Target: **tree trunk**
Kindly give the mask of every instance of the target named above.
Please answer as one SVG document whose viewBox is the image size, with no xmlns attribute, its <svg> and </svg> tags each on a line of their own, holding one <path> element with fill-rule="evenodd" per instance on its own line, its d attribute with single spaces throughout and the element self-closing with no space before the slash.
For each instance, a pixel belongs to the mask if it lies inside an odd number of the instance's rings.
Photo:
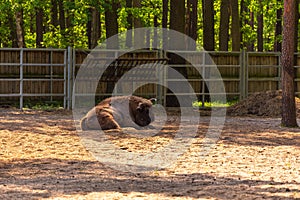
<svg viewBox="0 0 300 200">
<path fill-rule="evenodd" d="M 295 0 L 295 5 L 298 5 L 296 6 L 295 7 L 295 25 L 296 23 L 295 27 L 294 44 L 294 52 L 298 52 L 298 34 L 299 36 L 298 31 L 298 26 L 299 16 L 300 18 L 299 13 L 299 8 L 298 10 L 299 0 Z"/>
<path fill-rule="evenodd" d="M 169 0 L 163 0 L 163 5 L 162 22 L 162 28 L 166 29 L 168 26 L 168 19 L 169 7 L 168 3 L 169 5 Z M 165 30 L 163 30 L 163 49 L 167 49 L 168 47 L 168 38 L 167 34 Z"/>
<path fill-rule="evenodd" d="M 63 2 L 63 0 L 58 0 L 59 12 L 59 22 L 60 28 L 61 30 L 65 30 L 66 26 L 65 16 L 65 12 Z"/>
<path fill-rule="evenodd" d="M 88 13 L 89 19 L 87 23 L 87 29 L 88 43 L 88 47 L 91 49 L 95 48 L 98 44 L 98 39 L 100 38 L 101 34 L 100 14 L 100 12 L 94 7 L 92 7 L 88 9 Z"/>
<path fill-rule="evenodd" d="M 75 38 L 73 33 L 74 29 L 73 18 L 74 20 L 74 10 L 72 9 L 68 9 L 66 8 L 75 6 L 75 0 L 66 0 L 69 5 L 68 7 L 64 8 L 64 7 L 63 3 L 61 4 L 63 5 L 59 6 L 61 8 L 59 12 L 60 12 L 60 21 L 62 33 L 63 35 L 67 35 L 68 41 L 68 45 L 73 46 L 77 38 Z M 63 0 L 59 0 L 59 5 L 62 1 L 63 2 Z"/>
<path fill-rule="evenodd" d="M 275 33 L 275 38 L 274 51 L 276 52 L 280 52 L 282 48 L 281 44 L 280 37 L 282 34 L 282 8 L 278 8 L 280 9 L 277 9 L 276 14 L 276 18 L 277 18 L 276 22 Z M 277 0 L 277 3 L 280 3 L 281 1 L 282 0 Z"/>
<path fill-rule="evenodd" d="M 177 31 L 183 34 L 185 33 L 185 0 L 171 0 L 170 3 L 170 29 Z M 171 37 L 169 43 L 169 48 L 172 50 L 183 50 L 185 46 L 185 44 L 184 37 L 180 38 L 176 37 L 177 38 Z"/>
<path fill-rule="evenodd" d="M 174 30 L 184 34 L 185 30 L 185 0 L 171 0 L 170 3 L 170 28 Z M 178 44 L 182 44 L 185 42 L 181 41 L 177 41 L 180 43 Z M 171 45 L 175 45 L 177 44 L 173 44 Z"/>
<path fill-rule="evenodd" d="M 185 16 L 186 14 L 185 21 L 185 34 L 189 36 L 190 36 L 190 32 L 191 16 L 191 11 L 192 13 L 191 8 L 191 0 L 187 0 L 186 7 L 186 11 Z"/>
<path fill-rule="evenodd" d="M 213 51 L 215 50 L 214 45 L 215 45 L 214 32 L 214 10 L 213 1 L 209 0 L 202 0 L 203 20 L 203 46 L 204 50 L 209 51 Z M 209 82 L 205 82 L 205 89 L 201 92 L 208 93 L 209 93 L 208 88 L 208 86 Z M 204 99 L 202 97 L 202 102 L 206 101 L 209 102 L 210 100 L 210 96 L 205 94 Z M 210 69 L 208 68 L 207 68 L 205 73 L 203 74 L 202 75 L 205 80 L 208 73 L 209 74 Z M 207 61 L 210 59 L 204 59 Z M 210 63 L 204 63 L 207 64 L 212 64 Z"/>
<path fill-rule="evenodd" d="M 213 1 L 209 0 L 202 0 L 203 14 L 203 46 L 206 51 L 214 51 L 214 46 L 215 42 L 214 35 L 214 8 Z"/>
<path fill-rule="evenodd" d="M 92 49 L 91 45 L 92 41 L 91 43 L 92 35 L 92 12 L 93 8 L 91 6 L 87 11 L 88 20 L 87 23 L 86 32 L 88 39 L 88 48 L 91 49 Z"/>
<path fill-rule="evenodd" d="M 240 21 L 238 5 L 238 0 L 231 0 L 232 19 L 231 33 L 232 35 L 232 50 L 235 51 L 240 51 L 241 42 L 240 35 Z"/>
<path fill-rule="evenodd" d="M 74 13 L 74 11 L 69 9 L 64 8 L 63 3 L 62 6 L 58 6 L 62 8 L 63 9 L 59 11 L 61 12 L 60 13 L 64 16 L 62 18 L 64 19 L 65 25 L 66 28 L 71 29 L 73 26 Z M 69 6 L 74 6 L 75 8 L 75 0 L 64 0 L 68 2 Z M 59 3 L 65 1 L 63 0 L 59 0 Z M 63 11 L 65 12 L 61 13 Z"/>
<path fill-rule="evenodd" d="M 117 8 L 118 10 L 118 5 L 114 0 L 112 4 L 111 2 L 111 7 L 107 8 L 105 12 L 105 17 L 106 33 L 106 37 L 107 39 L 117 34 L 118 34 L 118 20 L 117 22 L 118 17 Z M 110 40 L 108 41 L 107 46 L 108 49 L 118 49 L 119 47 L 119 42 L 117 38 L 115 38 L 114 41 Z"/>
<path fill-rule="evenodd" d="M 153 49 L 157 49 L 158 47 L 158 42 L 159 44 L 157 31 L 155 28 L 153 35 L 152 47 Z M 154 27 L 157 28 L 158 26 L 158 17 L 156 16 L 154 16 L 153 23 Z"/>
<path fill-rule="evenodd" d="M 150 49 L 150 38 L 151 32 L 148 28 L 146 31 L 145 46 L 146 47 L 149 49 Z M 148 18 L 150 19 L 150 14 L 148 14 Z"/>
<path fill-rule="evenodd" d="M 127 30 L 131 30 L 133 28 L 133 24 L 132 13 L 130 9 L 132 8 L 132 0 L 126 0 L 126 8 L 128 9 L 127 12 L 127 21 L 128 25 L 127 26 Z M 126 47 L 131 48 L 132 46 L 132 31 L 127 31 L 126 36 Z"/>
<path fill-rule="evenodd" d="M 24 34 L 23 23 L 23 12 L 22 10 L 15 12 L 16 24 L 16 29 L 17 39 L 17 43 L 19 48 L 25 48 Z"/>
<path fill-rule="evenodd" d="M 185 41 L 185 37 L 184 39 L 183 35 L 185 32 L 185 0 L 170 0 L 170 29 L 180 32 L 182 34 L 176 34 L 176 37 L 170 36 L 169 41 L 169 49 L 172 50 L 183 50 L 186 48 Z M 168 56 L 170 59 L 169 63 L 172 64 L 176 65 L 185 64 L 185 59 L 184 59 L 175 53 L 169 53 Z M 170 95 L 167 99 L 167 106 L 173 107 L 184 106 L 179 104 L 177 100 L 176 96 Z M 175 69 L 185 77 L 187 77 L 187 71 L 186 67 L 177 67 L 173 69 Z M 178 93 L 184 92 L 182 86 L 179 81 L 178 83 L 173 83 L 174 87 L 178 89 Z M 170 78 L 175 78 L 177 77 L 172 77 L 169 74 Z"/>
<path fill-rule="evenodd" d="M 229 19 L 230 15 L 229 8 L 229 0 L 222 0 L 221 2 L 220 15 L 221 13 L 220 20 L 219 38 L 219 50 L 222 51 L 228 51 L 229 32 Z"/>
<path fill-rule="evenodd" d="M 188 0 L 187 3 L 186 20 L 186 34 L 190 37 L 195 41 L 197 40 L 197 31 L 198 13 L 197 9 L 198 1 L 199 0 Z M 189 45 L 188 48 L 190 50 L 194 49 L 195 51 L 196 47 L 195 44 L 187 44 Z M 194 46 L 191 46 L 192 45 Z"/>
<path fill-rule="evenodd" d="M 38 48 L 42 47 L 43 37 L 43 19 L 44 15 L 43 8 L 37 8 L 36 13 L 36 47 Z"/>
<path fill-rule="evenodd" d="M 289 127 L 297 127 L 296 113 L 295 98 L 294 91 L 295 93 L 294 80 L 295 75 L 294 70 L 294 45 L 295 23 L 295 0 L 284 0 L 283 26 L 283 32 L 282 55 L 281 59 L 282 71 L 282 126 Z"/>
<path fill-rule="evenodd" d="M 250 19 L 249 24 L 252 30 L 254 30 L 254 13 L 252 12 L 250 12 Z M 251 41 L 247 43 L 247 51 L 254 51 L 254 43 Z"/>
<path fill-rule="evenodd" d="M 259 51 L 263 51 L 263 13 L 262 4 L 262 0 L 259 0 L 259 4 L 261 9 L 260 9 L 258 14 L 257 17 L 257 21 L 258 25 L 257 30 L 257 50 Z"/>
<path fill-rule="evenodd" d="M 117 33 L 118 35 L 118 12 L 117 14 L 118 5 L 117 1 L 113 0 L 111 1 L 107 1 L 106 4 L 109 5 L 109 6 L 105 8 L 105 16 L 106 36 L 106 40 L 107 38 L 106 45 L 106 49 L 119 49 L 119 39 Z M 106 93 L 108 93 L 112 94 L 112 93 L 114 89 L 115 83 L 111 82 L 108 82 L 107 85 L 106 89 Z M 115 56 L 114 52 L 108 52 L 107 55 L 109 57 L 113 57 Z M 112 39 L 110 38 L 114 36 L 116 36 Z"/>
<path fill-rule="evenodd" d="M 191 0 L 191 6 L 192 10 L 191 15 L 190 32 L 190 37 L 196 41 L 198 37 L 197 31 L 198 31 L 197 25 L 198 23 L 198 0 Z"/>
<path fill-rule="evenodd" d="M 51 0 L 51 24 L 56 27 L 56 25 L 57 27 L 59 23 L 58 20 L 58 9 L 57 0 Z"/>
<path fill-rule="evenodd" d="M 142 22 L 140 18 L 141 17 L 134 16 L 133 20 L 134 28 L 134 37 L 133 35 L 134 41 L 134 48 L 138 49 L 144 47 L 145 45 L 145 37 L 146 33 L 140 30 L 136 30 L 136 28 L 141 28 L 143 27 Z M 142 8 L 141 1 L 142 0 L 133 0 L 133 8 L 138 9 L 138 10 Z"/>
<path fill-rule="evenodd" d="M 15 17 L 12 12 L 9 12 L 8 15 L 8 20 L 10 31 L 10 39 L 12 42 L 12 43 L 11 47 L 16 48 L 18 47 L 17 35 L 16 28 L 16 24 L 14 18 Z M 9 41 L 3 41 L 4 45 L 4 46 L 8 46 Z"/>
<path fill-rule="evenodd" d="M 92 20 L 93 18 L 92 23 L 93 21 L 92 26 L 91 43 L 91 47 L 94 48 L 98 45 L 98 40 L 100 39 L 101 35 L 101 27 L 100 14 L 99 10 L 95 8 L 92 13 Z"/>
</svg>

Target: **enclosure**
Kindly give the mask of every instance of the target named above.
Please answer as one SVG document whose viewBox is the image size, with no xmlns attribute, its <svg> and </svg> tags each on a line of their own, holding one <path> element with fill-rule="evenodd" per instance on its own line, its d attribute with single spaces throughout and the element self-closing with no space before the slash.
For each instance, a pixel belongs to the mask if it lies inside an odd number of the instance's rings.
<svg viewBox="0 0 300 200">
<path fill-rule="evenodd" d="M 65 108 L 71 108 L 72 102 L 73 88 L 73 84 L 77 73 L 80 67 L 91 50 L 82 50 L 69 48 L 67 49 L 0 49 L 0 92 L 1 104 L 9 104 L 14 103 L 22 109 L 24 103 L 28 105 L 35 102 L 57 102 Z M 280 89 L 280 79 L 281 73 L 279 53 L 261 53 L 241 51 L 242 52 L 208 52 L 219 70 L 225 86 L 226 94 L 228 99 L 242 99 L 255 92 Z M 116 83 L 123 74 L 137 66 L 148 64 L 156 66 L 170 66 L 182 72 L 191 85 L 199 100 L 203 99 L 208 93 L 204 86 L 214 79 L 209 80 L 209 76 L 203 78 L 209 71 L 213 64 L 206 63 L 205 57 L 203 52 L 178 52 L 185 55 L 192 61 L 198 64 L 198 66 L 192 66 L 189 62 L 179 63 L 175 63 L 170 60 L 170 55 L 173 51 L 146 50 L 127 52 L 116 50 L 110 51 L 102 50 L 102 59 L 106 59 L 109 65 L 97 88 L 96 96 L 100 98 L 110 96 Z M 160 87 L 156 84 L 146 84 L 135 92 L 138 96 L 157 97 L 163 105 L 168 105 L 168 98 L 173 95 L 165 88 Z M 296 80 L 296 95 L 300 95 L 300 71 L 299 66 L 300 58 L 297 53 L 297 63 L 295 66 Z M 179 81 L 168 76 L 168 72 L 158 73 L 157 80 L 167 84 Z M 197 67 L 202 71 L 202 75 L 194 68 Z M 140 77 L 144 77 L 148 75 L 141 72 Z M 130 80 L 132 85 L 138 80 Z"/>
<path fill-rule="evenodd" d="M 96 159 L 83 143 L 76 126 L 79 122 L 74 120 L 71 109 L 73 97 L 80 94 L 73 93 L 73 84 L 79 69 L 90 52 L 90 50 L 64 49 L 0 49 L 0 95 L 2 107 L 0 109 L 0 199 L 200 199 L 300 199 L 300 193 L 300 143 L 299 128 L 285 128 L 280 125 L 280 118 L 276 115 L 264 115 L 258 116 L 253 112 L 241 112 L 239 116 L 228 113 L 221 133 L 207 155 L 200 155 L 209 129 L 221 128 L 209 123 L 212 119 L 210 111 L 194 109 L 200 116 L 199 124 L 192 124 L 187 121 L 181 122 L 179 112 L 168 107 L 168 99 L 173 95 L 168 89 L 155 84 L 146 84 L 134 92 L 138 95 L 148 97 L 156 96 L 166 108 L 167 114 L 165 121 L 157 120 L 153 122 L 154 129 L 137 130 L 130 128 L 119 131 L 108 131 L 104 134 L 118 148 L 125 152 L 136 152 L 145 154 L 167 146 L 172 142 L 181 126 L 189 134 L 190 127 L 195 126 L 197 130 L 188 149 L 175 159 L 170 161 L 170 166 L 162 169 L 153 169 L 143 173 L 133 173 L 115 169 Z M 280 53 L 257 53 L 241 51 L 243 52 L 209 52 L 222 75 L 228 99 L 238 98 L 243 105 L 266 105 L 262 102 L 269 102 L 270 106 L 264 106 L 272 111 L 279 109 L 280 100 L 278 96 L 270 95 L 265 98 L 255 98 L 258 91 L 280 90 Z M 101 52 L 109 59 L 108 69 L 97 84 L 96 99 L 111 95 L 116 82 L 129 70 L 139 65 L 154 66 L 168 65 L 180 70 L 189 81 L 199 99 L 204 99 L 208 94 L 203 83 L 205 78 L 189 63 L 174 64 L 170 60 L 170 52 L 142 50 L 144 51 L 124 53 L 117 51 L 105 51 Z M 57 102 L 66 109 L 43 110 L 25 109 L 19 111 L 22 107 L 36 102 L 49 103 Z M 196 60 L 205 76 L 212 65 L 205 62 L 205 54 L 200 52 L 188 52 L 191 60 Z M 155 80 L 167 83 L 179 81 L 167 76 L 168 72 L 160 73 L 145 70 L 144 73 L 163 75 Z M 297 91 L 296 95 L 300 94 L 300 86 L 299 55 L 295 67 Z M 155 132 L 151 137 L 135 137 L 129 133 L 138 133 L 146 136 Z M 300 113 L 300 100 L 297 99 L 298 124 Z M 129 80 L 131 84 L 144 80 L 140 78 Z M 14 105 L 16 108 L 5 105 Z M 143 77 L 143 73 L 137 75 Z"/>
</svg>

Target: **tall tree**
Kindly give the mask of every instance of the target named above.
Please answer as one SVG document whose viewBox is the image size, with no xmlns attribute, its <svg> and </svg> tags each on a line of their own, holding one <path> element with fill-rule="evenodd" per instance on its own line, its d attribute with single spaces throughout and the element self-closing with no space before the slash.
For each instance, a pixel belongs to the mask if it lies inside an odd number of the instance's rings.
<svg viewBox="0 0 300 200">
<path fill-rule="evenodd" d="M 230 17 L 229 6 L 229 0 L 223 0 L 221 1 L 220 14 L 220 19 L 219 36 L 219 50 L 222 51 L 228 51 L 229 32 L 229 21 Z"/>
<path fill-rule="evenodd" d="M 43 37 L 43 30 L 44 30 L 43 26 L 44 10 L 42 7 L 38 7 L 37 9 L 36 7 L 36 47 L 42 47 Z"/>
<path fill-rule="evenodd" d="M 159 27 L 159 15 L 157 13 L 158 10 L 161 10 L 161 5 L 158 4 L 154 2 L 150 1 L 149 3 L 151 7 L 151 8 L 154 12 L 153 21 L 153 25 L 155 28 L 153 31 L 152 43 L 151 46 L 152 44 L 152 49 L 157 49 L 158 47 L 160 37 L 159 39 L 158 35 L 158 32 L 156 28 Z M 150 31 L 148 31 L 148 36 L 151 37 L 150 35 Z M 149 18 L 151 18 L 150 12 L 149 14 Z M 150 39 L 149 37 L 149 41 L 150 43 Z"/>
<path fill-rule="evenodd" d="M 214 37 L 214 6 L 213 4 L 214 2 L 210 0 L 202 0 L 203 20 L 203 46 L 206 51 L 214 51 L 215 40 Z"/>
<path fill-rule="evenodd" d="M 158 47 L 158 42 L 159 44 L 158 38 L 159 40 L 157 31 L 155 28 L 153 35 L 153 37 L 152 48 L 157 49 Z M 153 23 L 153 24 L 156 29 L 159 25 L 158 20 L 158 16 L 154 16 Z"/>
<path fill-rule="evenodd" d="M 75 0 L 59 0 L 59 5 L 60 3 L 65 1 L 65 5 L 64 3 L 62 3 L 62 6 L 58 5 L 63 9 L 60 9 L 60 15 L 65 16 L 61 18 L 64 19 L 65 23 L 65 27 L 69 29 L 72 29 L 73 27 L 73 21 L 75 17 L 74 15 L 76 3 Z M 64 13 L 63 11 L 64 9 Z M 61 22 L 61 19 L 60 20 Z"/>
<path fill-rule="evenodd" d="M 162 3 L 163 7 L 162 14 L 162 28 L 164 28 L 163 33 L 163 49 L 167 49 L 168 47 L 168 39 L 167 34 L 165 30 L 168 26 L 168 22 L 169 0 L 161 0 L 163 1 Z"/>
<path fill-rule="evenodd" d="M 254 18 L 254 13 L 252 12 L 250 12 L 250 20 L 249 24 L 251 28 L 251 30 L 254 30 L 254 23 L 255 19 L 254 21 L 255 16 Z M 250 42 L 248 45 L 247 50 L 252 51 L 254 51 L 254 42 Z"/>
<path fill-rule="evenodd" d="M 185 31 L 185 0 L 170 0 L 170 28 L 181 33 L 184 33 Z M 182 41 L 177 41 L 180 42 Z M 184 43 L 183 41 L 182 43 Z"/>
<path fill-rule="evenodd" d="M 298 28 L 298 24 L 300 16 L 299 13 L 299 0 L 295 0 L 295 25 L 296 23 L 295 27 L 294 42 L 294 52 L 298 52 L 298 35 L 299 37 Z"/>
<path fill-rule="evenodd" d="M 26 47 L 25 44 L 24 34 L 23 19 L 23 10 L 24 9 L 20 8 L 16 11 L 15 15 L 16 29 L 17 39 L 17 43 L 19 48 L 22 48 Z"/>
<path fill-rule="evenodd" d="M 12 43 L 11 47 L 15 48 L 18 47 L 17 35 L 16 28 L 16 24 L 14 18 L 13 12 L 9 12 L 8 15 L 8 21 L 9 27 L 8 25 L 10 32 L 10 39 Z M 7 45 L 7 46 L 4 47 L 8 47 L 8 41 L 6 41 L 7 43 L 4 43 L 4 45 Z"/>
<path fill-rule="evenodd" d="M 116 0 L 111 0 L 111 2 L 107 0 L 106 3 L 105 18 L 106 33 L 106 37 L 107 39 L 117 34 L 118 34 L 118 14 L 117 10 L 119 6 Z M 117 38 L 114 39 L 116 40 L 109 40 L 109 43 L 107 43 L 107 48 L 112 49 L 118 49 L 119 47 L 119 42 Z"/>
<path fill-rule="evenodd" d="M 275 32 L 274 51 L 276 52 L 280 52 L 282 47 L 281 44 L 282 27 L 282 8 L 280 8 L 282 7 L 278 8 L 277 9 L 276 12 L 276 19 Z M 277 6 L 278 7 L 278 3 L 279 4 L 281 4 L 281 0 L 277 0 Z"/>
<path fill-rule="evenodd" d="M 191 0 L 190 3 L 191 3 L 191 7 L 192 11 L 191 12 L 190 29 L 190 35 L 188 35 L 196 41 L 198 37 L 197 30 L 198 32 L 198 26 L 197 28 L 198 20 L 198 0 Z"/>
<path fill-rule="evenodd" d="M 259 2 L 259 8 L 260 8 L 258 13 L 257 16 L 257 21 L 258 25 L 257 30 L 257 50 L 259 51 L 263 51 L 263 9 L 262 0 L 257 1 Z"/>
<path fill-rule="evenodd" d="M 240 21 L 238 5 L 238 0 L 232 0 L 230 1 L 231 3 L 232 23 L 231 27 L 232 45 L 232 50 L 235 51 L 240 51 L 241 42 L 240 35 Z"/>
<path fill-rule="evenodd" d="M 172 50 L 182 50 L 186 47 L 185 42 L 185 37 L 184 39 L 183 35 L 185 32 L 185 0 L 170 0 L 170 29 L 174 30 L 182 34 L 176 34 L 176 38 L 172 33 L 169 39 L 168 48 Z M 185 60 L 181 57 L 175 53 L 169 53 L 168 55 L 170 59 L 169 63 L 172 64 L 184 64 Z M 179 106 L 177 99 L 175 96 L 169 96 L 167 99 L 167 105 L 170 106 L 175 106 L 173 107 Z M 187 77 L 187 71 L 186 67 L 174 68 L 185 77 Z M 177 84 L 176 88 L 180 90 L 182 89 L 180 83 L 174 83 Z"/>
<path fill-rule="evenodd" d="M 283 31 L 282 54 L 281 58 L 282 72 L 282 125 L 288 127 L 297 127 L 296 113 L 295 98 L 295 93 L 294 79 L 295 75 L 294 70 L 294 46 L 295 24 L 295 0 L 284 0 L 283 26 Z"/>
<path fill-rule="evenodd" d="M 88 16 L 87 27 L 86 26 L 87 31 L 86 31 L 88 39 L 88 48 L 91 49 L 92 49 L 91 41 L 92 33 L 92 9 L 94 8 L 90 7 L 91 8 L 87 9 Z"/>
<path fill-rule="evenodd" d="M 249 36 L 249 32 L 252 33 L 254 30 L 254 13 L 247 8 L 246 7 L 245 5 L 245 10 L 249 11 L 245 13 L 249 13 L 249 19 L 246 19 L 245 22 L 245 26 L 249 26 L 249 30 L 250 29 L 247 33 L 246 35 L 244 32 L 243 37 L 243 42 L 248 52 L 249 51 L 254 51 L 254 43 L 251 37 L 251 35 L 250 33 L 250 38 Z"/>
<path fill-rule="evenodd" d="M 106 37 L 106 48 L 109 49 L 119 49 L 119 40 L 118 36 L 116 36 L 118 33 L 118 14 L 117 10 L 119 6 L 118 2 L 115 0 L 106 0 L 104 5 L 105 7 L 105 17 Z M 106 89 L 106 93 L 112 93 L 114 88 L 114 83 L 112 82 L 108 82 L 107 85 Z M 110 52 L 106 55 L 109 57 L 115 57 L 114 52 Z M 112 38 L 114 39 L 108 39 L 114 36 L 116 37 Z"/>
<path fill-rule="evenodd" d="M 133 27 L 133 22 L 132 9 L 131 11 L 132 7 L 132 0 L 126 0 L 127 17 L 127 30 L 131 30 Z M 128 48 L 132 47 L 132 31 L 127 31 L 126 34 L 126 45 Z"/>
<path fill-rule="evenodd" d="M 63 3 L 63 0 L 58 0 L 59 14 L 59 22 L 60 28 L 61 30 L 65 30 L 66 26 L 65 10 Z M 70 26 L 71 25 L 67 26 L 70 27 Z"/>
<path fill-rule="evenodd" d="M 51 24 L 55 27 L 59 24 L 58 19 L 58 7 L 57 0 L 51 0 Z"/>
<path fill-rule="evenodd" d="M 203 20 L 203 46 L 206 51 L 214 51 L 215 49 L 215 41 L 214 34 L 215 36 L 214 29 L 214 2 L 210 0 L 202 0 Z M 204 91 L 201 92 L 207 93 L 209 92 L 208 87 L 209 82 L 205 82 L 205 86 Z M 205 95 L 203 100 L 203 97 L 202 100 L 203 105 L 204 105 L 204 101 L 210 101 L 210 97 L 207 95 Z M 202 74 L 203 78 L 206 79 L 206 74 L 209 74 L 210 69 L 208 68 L 204 74 Z M 208 63 L 204 63 L 206 64 L 213 64 L 208 61 L 210 60 L 209 58 L 204 60 Z"/>
<path fill-rule="evenodd" d="M 135 30 L 138 28 L 142 28 L 143 26 L 142 21 L 140 17 L 140 16 L 135 15 L 133 19 L 134 28 L 134 37 L 133 35 L 134 41 L 134 47 L 136 48 L 140 48 L 144 47 L 145 41 L 145 36 L 147 34 L 142 31 L 144 30 Z M 141 2 L 141 0 L 133 0 L 133 7 L 137 12 L 138 14 L 142 7 Z"/>
<path fill-rule="evenodd" d="M 178 37 L 170 37 L 169 46 L 170 49 L 175 50 L 183 50 L 183 49 L 185 46 L 185 42 L 183 37 L 181 38 L 177 38 L 184 35 L 183 34 L 185 33 L 185 0 L 170 0 L 170 29 L 177 31 L 180 33 L 182 33 L 182 35 L 178 34 L 177 33 Z M 176 60 L 174 57 L 174 61 Z"/>
<path fill-rule="evenodd" d="M 88 10 L 88 18 L 87 29 L 88 43 L 88 47 L 91 49 L 95 48 L 98 44 L 98 41 L 101 35 L 101 29 L 100 14 L 99 10 L 95 7 L 91 6 Z"/>
<path fill-rule="evenodd" d="M 60 7 L 59 16 L 60 25 L 62 32 L 62 33 L 67 39 L 67 40 L 68 45 L 74 46 L 75 42 L 78 38 L 76 38 L 74 31 L 75 23 L 74 25 L 75 13 L 75 7 L 76 3 L 75 0 L 65 0 L 66 2 L 61 4 L 64 0 L 59 0 L 59 9 Z"/>
<path fill-rule="evenodd" d="M 198 12 L 197 8 L 198 4 L 198 0 L 187 0 L 186 23 L 186 34 L 190 37 L 195 41 L 196 41 L 198 36 L 197 33 Z M 193 46 L 189 46 L 189 49 L 196 49 L 196 47 L 194 43 Z M 187 44 L 190 45 L 192 44 Z"/>
</svg>

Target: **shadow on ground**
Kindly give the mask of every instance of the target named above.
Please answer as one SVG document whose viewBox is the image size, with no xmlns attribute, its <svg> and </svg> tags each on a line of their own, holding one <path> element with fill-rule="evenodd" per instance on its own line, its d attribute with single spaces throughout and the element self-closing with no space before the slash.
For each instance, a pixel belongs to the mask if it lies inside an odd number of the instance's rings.
<svg viewBox="0 0 300 200">
<path fill-rule="evenodd" d="M 97 162 L 74 160 L 46 159 L 40 159 L 24 160 L 20 159 L 7 163 L 0 162 L 0 197 L 5 198 L 11 198 L 34 199 L 61 196 L 62 195 L 74 195 L 78 194 L 83 195 L 93 192 L 113 192 L 126 193 L 135 192 L 160 194 L 167 197 L 182 197 L 205 198 L 231 199 L 242 197 L 252 199 L 256 198 L 293 199 L 290 197 L 286 198 L 277 194 L 280 193 L 299 193 L 300 189 L 291 189 L 282 185 L 287 183 L 271 181 L 262 181 L 241 179 L 237 177 L 231 178 L 198 173 L 188 174 L 175 174 L 168 177 L 162 177 L 153 175 L 122 173 L 113 171 Z M 111 174 L 110 178 L 106 174 Z M 300 184 L 296 185 L 300 188 Z"/>
</svg>

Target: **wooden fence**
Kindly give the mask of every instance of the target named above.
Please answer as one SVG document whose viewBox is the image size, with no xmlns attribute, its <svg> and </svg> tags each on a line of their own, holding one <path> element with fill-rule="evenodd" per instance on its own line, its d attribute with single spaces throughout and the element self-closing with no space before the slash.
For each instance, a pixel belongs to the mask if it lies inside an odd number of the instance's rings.
<svg viewBox="0 0 300 200">
<path fill-rule="evenodd" d="M 62 102 L 65 108 L 70 108 L 72 98 L 73 84 L 79 69 L 82 64 L 91 51 L 67 48 L 69 49 L 0 49 L 0 104 L 19 103 L 22 109 L 23 103 L 35 101 L 58 101 Z M 227 98 L 232 99 L 237 98 L 242 99 L 253 93 L 262 91 L 273 90 L 281 89 L 280 78 L 281 74 L 280 59 L 280 53 L 269 53 L 248 52 L 242 51 L 240 52 L 209 52 L 221 75 L 225 87 Z M 146 50 L 137 52 L 109 51 L 102 50 L 103 58 L 110 59 L 106 72 L 104 74 L 105 78 L 101 78 L 97 87 L 96 96 L 100 99 L 111 95 L 116 82 L 127 72 L 131 69 L 137 66 L 152 63 L 152 65 L 164 65 L 168 64 L 179 71 L 184 71 L 183 74 L 191 85 L 195 93 L 200 99 L 209 93 L 205 88 L 205 82 L 203 77 L 195 67 L 188 62 L 180 63 L 172 63 L 169 56 L 170 52 L 165 52 L 157 50 L 150 51 Z M 149 97 L 158 97 L 162 104 L 166 104 L 168 97 L 172 95 L 168 88 L 153 83 L 146 84 L 136 90 L 134 94 Z M 201 70 L 209 70 L 213 63 L 206 64 L 203 56 L 203 52 L 180 52 L 187 53 L 188 59 L 194 63 L 202 64 Z M 297 54 L 295 70 L 296 95 L 300 97 L 300 56 Z M 168 72 L 157 72 L 158 76 L 158 81 L 162 81 L 166 85 L 177 80 L 168 77 Z M 139 74 L 140 80 L 142 80 L 143 74 Z M 136 80 L 131 80 L 133 85 Z M 119 92 L 122 93 L 122 87 Z M 76 91 L 74 95 L 76 99 Z"/>
</svg>

